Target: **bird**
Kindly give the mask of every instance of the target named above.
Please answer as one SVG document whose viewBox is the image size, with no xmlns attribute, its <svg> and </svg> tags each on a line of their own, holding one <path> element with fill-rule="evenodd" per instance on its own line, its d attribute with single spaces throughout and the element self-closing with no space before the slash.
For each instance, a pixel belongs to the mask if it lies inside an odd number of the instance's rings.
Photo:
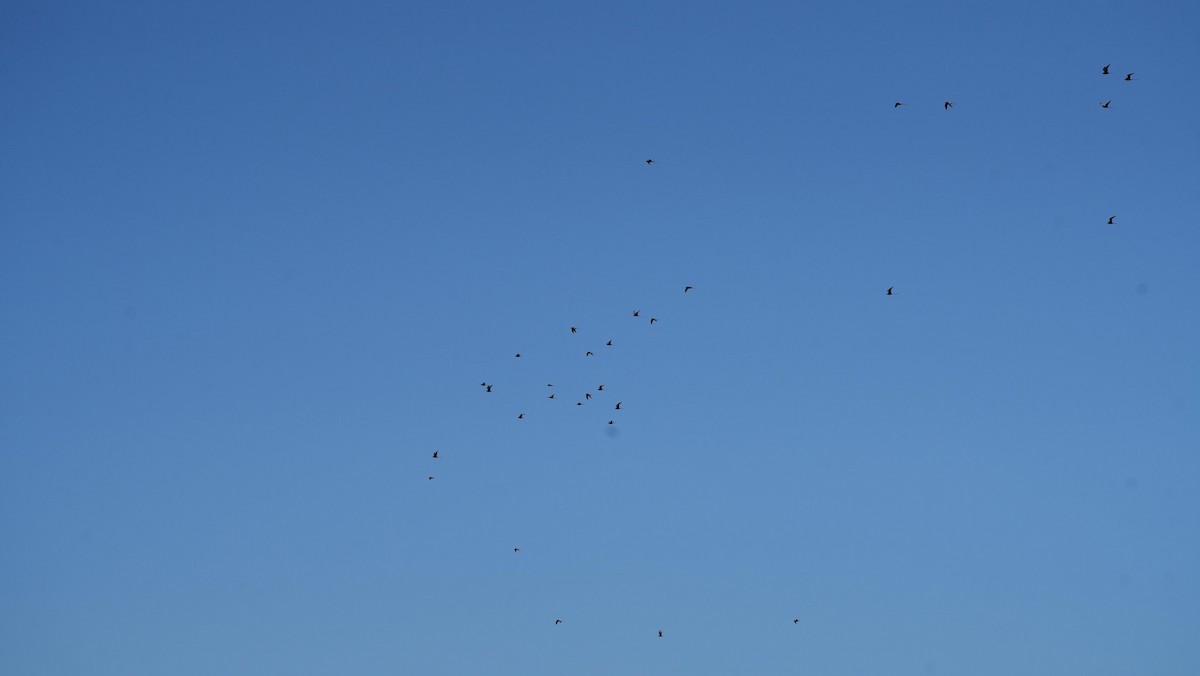
<svg viewBox="0 0 1200 676">
<path fill-rule="evenodd" d="M 433 476 L 429 476 L 428 475 L 427 480 L 434 480 L 435 477 Z"/>
<path fill-rule="evenodd" d="M 1110 106 L 1111 100 L 1109 100 L 1102 104 L 1101 103 L 1101 108 L 1108 109 Z"/>
<path fill-rule="evenodd" d="M 548 398 L 550 399 L 554 399 L 556 395 L 554 394 L 550 394 Z"/>
<path fill-rule="evenodd" d="M 480 386 L 486 387 L 487 385 L 487 383 L 485 382 L 481 382 Z"/>
<path fill-rule="evenodd" d="M 658 637 L 661 638 L 663 637 L 663 633 L 660 629 L 658 632 Z"/>
<path fill-rule="evenodd" d="M 652 317 L 651 319 L 650 317 L 650 325 L 652 325 L 657 321 L 658 321 L 657 319 Z"/>
<path fill-rule="evenodd" d="M 944 110 L 948 110 L 952 108 L 953 106 L 952 102 L 948 101 L 944 102 Z"/>
<path fill-rule="evenodd" d="M 594 356 L 594 353 L 590 351 L 587 351 L 585 356 Z"/>
<path fill-rule="evenodd" d="M 1105 65 L 1102 69 L 1102 75 L 1108 75 L 1111 64 L 1107 64 L 1109 65 Z"/>
<path fill-rule="evenodd" d="M 575 327 L 571 327 L 569 331 L 573 334 L 577 333 L 577 328 Z"/>
<path fill-rule="evenodd" d="M 886 295 L 890 296 L 893 295 L 893 291 L 894 287 L 889 287 L 886 293 Z"/>
<path fill-rule="evenodd" d="M 590 400 L 592 397 L 591 393 L 585 393 L 585 398 L 586 400 Z"/>
<path fill-rule="evenodd" d="M 1126 81 L 1131 81 L 1133 80 L 1132 75 L 1135 73 L 1127 73 L 1124 79 Z"/>
<path fill-rule="evenodd" d="M 514 547 L 513 549 L 514 553 L 518 553 L 520 552 L 520 548 L 518 547 Z"/>
<path fill-rule="evenodd" d="M 635 310 L 632 316 L 634 317 L 638 317 L 641 311 Z"/>
<path fill-rule="evenodd" d="M 645 162 L 648 166 L 652 166 L 652 165 L 654 161 L 653 159 L 646 159 Z"/>
<path fill-rule="evenodd" d="M 686 293 L 693 288 L 695 288 L 692 286 L 685 286 L 684 291 L 684 293 Z"/>
<path fill-rule="evenodd" d="M 581 406 L 583 405 L 582 402 L 577 402 L 577 406 Z"/>
<path fill-rule="evenodd" d="M 613 422 L 615 421 L 611 420 L 606 424 L 612 425 L 615 423 Z"/>
<path fill-rule="evenodd" d="M 523 412 L 522 414 L 521 412 L 517 417 L 518 420 L 522 420 L 524 416 Z"/>
<path fill-rule="evenodd" d="M 604 389 L 604 385 L 602 384 L 598 387 L 598 391 L 603 391 Z"/>
<path fill-rule="evenodd" d="M 434 459 L 438 459 L 438 451 L 435 450 L 433 453 L 432 458 Z"/>
<path fill-rule="evenodd" d="M 548 382 L 547 387 L 554 387 L 554 385 L 549 383 Z"/>
<path fill-rule="evenodd" d="M 490 393 L 491 391 L 492 393 L 492 385 L 486 385 L 486 392 Z"/>
<path fill-rule="evenodd" d="M 516 358 L 520 358 L 521 356 L 521 354 L 520 353 L 516 353 L 515 356 Z"/>
<path fill-rule="evenodd" d="M 800 620 L 797 618 L 793 620 L 794 625 L 795 624 L 799 624 Z"/>
<path fill-rule="evenodd" d="M 897 108 L 902 106 L 904 104 L 900 102 L 895 102 L 894 104 L 894 108 Z"/>
<path fill-rule="evenodd" d="M 610 341 L 607 341 L 606 346 L 611 346 L 613 345 L 613 341 L 612 340 L 608 340 Z"/>
<path fill-rule="evenodd" d="M 619 402 L 615 405 L 615 410 L 620 410 L 621 406 L 622 405 L 620 404 L 624 402 Z"/>
<path fill-rule="evenodd" d="M 1108 218 L 1107 223 L 1111 225 L 1114 224 L 1115 216 L 1112 216 Z"/>
<path fill-rule="evenodd" d="M 560 619 L 556 619 L 555 621 L 555 625 L 558 625 L 563 623 L 564 622 Z"/>
</svg>

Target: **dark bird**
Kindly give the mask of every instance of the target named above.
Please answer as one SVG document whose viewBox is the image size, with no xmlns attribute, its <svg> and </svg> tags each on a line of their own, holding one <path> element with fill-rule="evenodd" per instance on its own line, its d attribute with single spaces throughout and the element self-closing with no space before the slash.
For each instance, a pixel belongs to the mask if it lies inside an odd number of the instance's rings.
<svg viewBox="0 0 1200 676">
<path fill-rule="evenodd" d="M 684 291 L 684 293 L 686 293 L 693 288 L 695 288 L 692 286 L 685 286 Z"/>
<path fill-rule="evenodd" d="M 585 356 L 594 356 L 594 353 L 590 351 L 587 351 Z"/>
<path fill-rule="evenodd" d="M 555 621 L 555 625 L 558 625 L 563 623 L 564 622 L 560 619 L 556 619 Z"/>
<path fill-rule="evenodd" d="M 1107 224 L 1114 224 L 1115 216 L 1111 216 L 1113 217 L 1109 217 L 1107 221 Z"/>
<path fill-rule="evenodd" d="M 634 317 L 638 317 L 641 311 L 635 310 L 632 316 Z"/>
<path fill-rule="evenodd" d="M 520 353 L 516 353 L 515 356 L 516 358 L 520 358 L 521 356 L 521 354 Z"/>
<path fill-rule="evenodd" d="M 893 295 L 893 291 L 894 287 L 889 287 L 886 293 L 886 295 L 890 296 Z"/>
<path fill-rule="evenodd" d="M 572 334 L 577 333 L 577 328 L 575 327 L 571 327 L 570 330 Z"/>
<path fill-rule="evenodd" d="M 658 632 L 658 637 L 661 638 L 663 637 L 663 633 L 660 629 Z"/>
<path fill-rule="evenodd" d="M 481 386 L 485 387 L 487 386 L 486 382 L 481 382 Z"/>
<path fill-rule="evenodd" d="M 492 385 L 486 385 L 486 392 L 490 393 L 491 391 L 492 393 Z"/>
<path fill-rule="evenodd" d="M 1105 65 L 1102 69 L 1102 75 L 1108 75 L 1111 64 L 1107 64 L 1109 65 Z"/>
<path fill-rule="evenodd" d="M 548 398 L 550 399 L 554 399 L 556 395 L 554 394 L 550 394 Z"/>
<path fill-rule="evenodd" d="M 1112 100 L 1109 100 L 1101 105 L 1102 108 L 1107 109 L 1110 107 L 1111 101 Z"/>
<path fill-rule="evenodd" d="M 606 344 L 606 346 L 612 346 L 613 344 L 612 340 L 609 340 Z"/>
<path fill-rule="evenodd" d="M 652 317 L 649 322 L 652 326 L 656 321 L 658 321 L 657 319 Z"/>
<path fill-rule="evenodd" d="M 551 384 L 547 384 L 547 387 L 552 387 L 555 385 Z"/>
<path fill-rule="evenodd" d="M 604 386 L 603 384 L 598 387 L 598 391 L 602 391 L 604 390 Z"/>
<path fill-rule="evenodd" d="M 517 419 L 521 420 L 522 418 L 523 420 L 524 414 L 522 413 L 517 416 Z"/>
<path fill-rule="evenodd" d="M 589 393 L 585 393 L 585 398 L 586 400 L 590 400 L 592 397 L 593 396 Z"/>
<path fill-rule="evenodd" d="M 577 402 L 577 406 L 581 406 L 583 405 L 582 402 Z"/>
<path fill-rule="evenodd" d="M 904 104 L 900 102 L 895 102 L 894 104 L 894 108 L 897 108 L 902 106 Z"/>
<path fill-rule="evenodd" d="M 615 405 L 615 410 L 620 410 L 621 406 L 622 405 L 620 404 L 624 402 L 619 402 Z"/>
<path fill-rule="evenodd" d="M 519 547 L 514 547 L 513 549 L 514 553 L 516 553 L 520 552 L 520 551 Z"/>
<path fill-rule="evenodd" d="M 1131 81 L 1133 80 L 1132 75 L 1135 73 L 1129 73 L 1125 76 L 1124 80 L 1127 81 Z"/>
<path fill-rule="evenodd" d="M 648 165 L 652 165 L 654 161 L 652 160 L 654 159 L 648 159 L 644 162 Z"/>
<path fill-rule="evenodd" d="M 606 424 L 612 425 L 615 423 L 613 422 L 615 421 L 611 420 Z"/>
<path fill-rule="evenodd" d="M 438 459 L 438 451 L 434 451 L 432 457 L 434 459 Z"/>
<path fill-rule="evenodd" d="M 429 476 L 428 475 L 427 480 L 434 480 L 435 477 L 433 476 Z"/>
<path fill-rule="evenodd" d="M 797 618 L 798 619 L 794 619 L 793 622 L 795 624 L 799 624 L 800 620 Z"/>
<path fill-rule="evenodd" d="M 944 110 L 948 110 L 952 108 L 953 106 L 952 102 L 948 101 L 944 102 Z"/>
</svg>

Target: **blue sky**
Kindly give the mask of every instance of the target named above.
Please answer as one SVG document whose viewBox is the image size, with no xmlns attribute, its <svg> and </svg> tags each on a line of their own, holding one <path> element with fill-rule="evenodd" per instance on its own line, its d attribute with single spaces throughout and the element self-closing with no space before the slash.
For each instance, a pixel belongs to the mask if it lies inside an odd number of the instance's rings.
<svg viewBox="0 0 1200 676">
<path fill-rule="evenodd" d="M 1194 3 L 371 3 L 6 3 L 0 9 L 0 541 L 0 672 L 42 674 L 1194 674 L 1200 665 L 1191 641 L 1200 633 L 1199 257 L 1200 165 L 1200 11 Z"/>
</svg>

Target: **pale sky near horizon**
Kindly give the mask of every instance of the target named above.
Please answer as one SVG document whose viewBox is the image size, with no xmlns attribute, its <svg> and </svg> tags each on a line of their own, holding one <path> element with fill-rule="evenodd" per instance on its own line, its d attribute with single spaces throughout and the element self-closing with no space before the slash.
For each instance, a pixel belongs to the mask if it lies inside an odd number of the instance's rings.
<svg viewBox="0 0 1200 676">
<path fill-rule="evenodd" d="M 554 2 L 0 3 L 0 674 L 464 674 L 1191 675 L 1200 670 L 1193 642 L 1200 633 L 1200 234 L 1200 6 L 1193 2 L 1014 3 Z"/>
</svg>

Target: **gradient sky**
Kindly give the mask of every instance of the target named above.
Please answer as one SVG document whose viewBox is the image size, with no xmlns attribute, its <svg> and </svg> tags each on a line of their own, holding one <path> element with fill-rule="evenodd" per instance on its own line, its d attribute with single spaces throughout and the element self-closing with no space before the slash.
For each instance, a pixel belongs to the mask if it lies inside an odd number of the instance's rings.
<svg viewBox="0 0 1200 676">
<path fill-rule="evenodd" d="M 83 3 L 6 1 L 0 5 L 0 666 L 4 674 L 455 674 L 1190 675 L 1200 670 L 1200 326 L 1200 5 L 1194 2 L 715 3 L 711 2 Z"/>
</svg>

